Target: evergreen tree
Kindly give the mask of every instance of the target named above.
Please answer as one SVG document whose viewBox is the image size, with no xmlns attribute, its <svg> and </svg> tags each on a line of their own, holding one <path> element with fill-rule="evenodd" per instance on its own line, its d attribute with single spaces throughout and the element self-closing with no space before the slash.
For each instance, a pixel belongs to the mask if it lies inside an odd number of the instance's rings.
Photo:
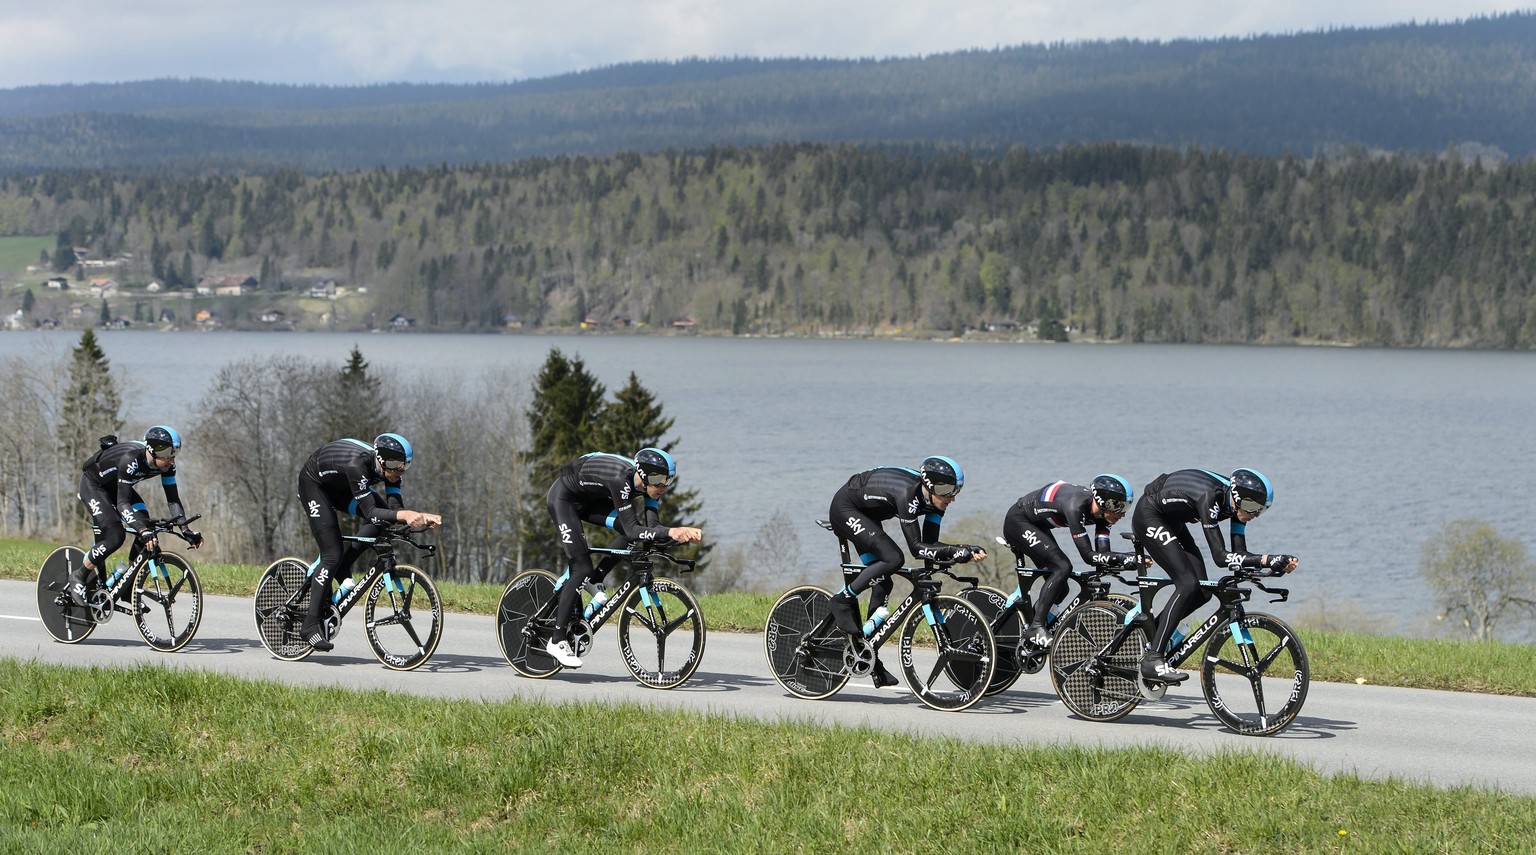
<svg viewBox="0 0 1536 855">
<path fill-rule="evenodd" d="M 604 388 L 578 358 L 567 359 L 558 348 L 552 348 L 534 383 L 534 396 L 527 413 L 531 437 L 531 450 L 524 456 L 528 464 L 529 480 L 523 503 L 524 561 L 526 566 L 541 566 L 552 569 L 564 566 L 564 556 L 558 548 L 554 527 L 547 514 L 545 497 L 560 468 L 579 455 L 600 449 L 595 447 L 597 420 L 603 406 Z"/>
<path fill-rule="evenodd" d="M 97 439 L 104 434 L 116 434 L 122 429 L 121 404 L 110 370 L 109 360 L 101 349 L 93 331 L 87 328 L 72 354 L 68 369 L 69 379 L 60 410 L 58 426 L 60 449 L 66 461 L 77 466 L 98 449 Z"/>
<path fill-rule="evenodd" d="M 321 421 L 327 441 L 344 438 L 355 438 L 368 441 L 389 429 L 389 416 L 381 390 L 382 382 L 380 378 L 369 373 L 369 365 L 355 344 L 344 367 L 338 374 L 332 376 L 330 394 L 325 396 Z"/>
<path fill-rule="evenodd" d="M 665 439 L 675 420 L 663 415 L 663 406 L 640 382 L 636 374 L 631 371 L 627 382 L 601 410 L 598 425 L 599 449 L 629 456 L 646 447 L 654 447 L 671 453 L 678 441 Z M 696 490 L 682 490 L 675 487 L 662 498 L 661 522 L 669 527 L 682 526 L 703 527 L 696 517 L 703 507 Z M 680 556 L 702 559 L 712 547 L 707 544 L 693 544 L 676 552 Z"/>
</svg>

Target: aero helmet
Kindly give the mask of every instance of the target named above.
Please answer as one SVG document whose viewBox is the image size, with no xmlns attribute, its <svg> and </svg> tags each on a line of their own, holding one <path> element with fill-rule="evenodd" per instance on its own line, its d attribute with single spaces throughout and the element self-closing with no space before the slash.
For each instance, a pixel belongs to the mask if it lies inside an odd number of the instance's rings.
<svg viewBox="0 0 1536 855">
<path fill-rule="evenodd" d="M 933 456 L 925 459 L 921 466 L 921 477 L 923 485 L 934 495 L 947 497 L 956 496 L 964 484 L 964 477 L 960 465 L 950 458 L 941 456 Z"/>
<path fill-rule="evenodd" d="M 1112 513 L 1123 513 L 1135 495 L 1130 484 L 1120 476 L 1112 474 L 1100 474 L 1092 480 L 1090 490 L 1093 498 L 1103 512 Z"/>
<path fill-rule="evenodd" d="M 157 425 L 148 429 L 144 436 L 144 442 L 155 457 L 169 459 L 175 457 L 181 446 L 181 440 L 178 432 L 167 426 Z"/>
<path fill-rule="evenodd" d="M 1243 510 L 1254 516 L 1261 514 L 1272 505 L 1274 498 L 1273 489 L 1268 479 L 1257 471 L 1246 468 L 1239 468 L 1233 472 L 1230 479 L 1232 506 L 1234 510 Z"/>
<path fill-rule="evenodd" d="M 409 441 L 399 434 L 391 433 L 387 433 L 377 436 L 374 442 L 374 447 L 382 469 L 395 470 L 405 470 L 413 460 L 413 450 Z"/>
<path fill-rule="evenodd" d="M 670 454 L 657 448 L 647 447 L 636 453 L 634 460 L 642 481 L 646 486 L 671 486 L 675 483 L 677 476 L 676 462 Z"/>
</svg>

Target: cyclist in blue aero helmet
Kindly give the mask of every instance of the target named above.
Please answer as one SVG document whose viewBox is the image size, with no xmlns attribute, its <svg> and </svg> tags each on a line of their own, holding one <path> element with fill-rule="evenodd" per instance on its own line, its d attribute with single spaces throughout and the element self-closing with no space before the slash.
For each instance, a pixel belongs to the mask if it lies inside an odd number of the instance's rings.
<svg viewBox="0 0 1536 855">
<path fill-rule="evenodd" d="M 945 456 L 926 457 L 918 470 L 901 467 L 880 467 L 855 474 L 834 494 L 828 515 L 834 532 L 857 548 L 865 567 L 853 581 L 843 586 L 831 599 L 830 610 L 841 631 L 860 636 L 865 632 L 859 618 L 857 597 L 866 589 L 870 590 L 870 620 L 883 619 L 884 608 L 892 588 L 891 574 L 902 566 L 903 554 L 893 539 L 882 530 L 881 523 L 892 518 L 897 519 L 913 558 L 963 562 L 985 559 L 986 553 L 982 546 L 943 544 L 938 539 L 944 511 L 955 501 L 965 482 L 960 464 Z M 877 658 L 872 675 L 876 688 L 892 686 L 898 682 Z"/>
<path fill-rule="evenodd" d="M 560 589 L 552 635 L 544 651 L 566 668 L 580 668 L 582 663 L 569 639 L 569 627 L 582 586 L 599 583 L 621 558 L 609 555 L 594 569 L 582 523 L 609 528 L 617 533 L 609 547 L 621 549 L 636 541 L 688 543 L 702 540 L 702 530 L 692 527 L 668 527 L 659 521 L 660 501 L 677 481 L 677 466 L 671 454 L 658 448 L 643 448 L 632 457 L 598 452 L 586 454 L 565 465 L 547 492 L 547 508 L 559 534 L 561 547 L 569 563 L 569 576 Z"/>
<path fill-rule="evenodd" d="M 1229 569 L 1264 568 L 1285 574 L 1295 569 L 1299 560 L 1293 555 L 1247 552 L 1246 526 L 1273 505 L 1274 491 L 1267 478 L 1253 469 L 1239 468 L 1226 477 L 1206 469 L 1184 469 L 1162 475 L 1147 485 L 1133 512 L 1133 531 L 1147 553 L 1174 581 L 1174 593 L 1159 616 L 1140 669 L 1143 679 L 1175 684 L 1188 678 L 1188 674 L 1168 666 L 1164 654 L 1177 624 L 1212 598 L 1200 583 L 1206 580 L 1205 565 L 1188 525 L 1200 522 L 1214 564 Z M 1231 549 L 1227 548 L 1218 524 L 1230 519 Z"/>
</svg>

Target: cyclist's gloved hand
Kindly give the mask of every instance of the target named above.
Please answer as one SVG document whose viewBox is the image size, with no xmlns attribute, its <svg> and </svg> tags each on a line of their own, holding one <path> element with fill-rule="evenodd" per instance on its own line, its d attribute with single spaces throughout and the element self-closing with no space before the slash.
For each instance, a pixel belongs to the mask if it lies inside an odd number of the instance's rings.
<svg viewBox="0 0 1536 855">
<path fill-rule="evenodd" d="M 1123 553 L 1121 556 L 1121 569 L 1140 569 L 1142 566 L 1142 561 L 1139 556 L 1134 553 Z"/>
<path fill-rule="evenodd" d="M 968 546 L 957 546 L 953 554 L 953 560 L 957 563 L 964 563 L 969 562 L 972 558 L 974 547 Z"/>
<path fill-rule="evenodd" d="M 1285 571 L 1291 563 L 1296 560 L 1294 556 L 1282 554 L 1270 555 L 1270 560 L 1267 568 L 1276 571 Z"/>
<path fill-rule="evenodd" d="M 155 539 L 156 533 L 153 529 L 146 529 L 135 532 L 135 537 L 137 541 L 141 545 Z"/>
</svg>

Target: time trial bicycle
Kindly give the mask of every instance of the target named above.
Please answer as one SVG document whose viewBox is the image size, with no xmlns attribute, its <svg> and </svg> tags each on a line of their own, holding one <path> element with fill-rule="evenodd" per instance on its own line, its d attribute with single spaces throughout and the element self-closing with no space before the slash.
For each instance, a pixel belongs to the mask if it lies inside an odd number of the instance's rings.
<svg viewBox="0 0 1536 855">
<path fill-rule="evenodd" d="M 1000 589 L 989 586 L 978 586 L 961 591 L 958 595 L 977 608 L 987 619 L 997 645 L 997 664 L 990 684 L 985 693 L 991 695 L 1006 691 L 1023 673 L 1034 674 L 1044 667 L 1050 644 L 1041 647 L 1023 636 L 1025 615 L 1033 615 L 1031 592 L 1036 584 L 1049 575 L 1051 570 L 1033 567 L 1022 557 L 1018 557 L 1014 572 L 1025 578 L 1013 593 L 1007 595 Z M 1136 598 L 1126 593 L 1110 591 L 1109 579 L 1114 579 L 1134 588 L 1136 583 L 1121 576 L 1119 569 L 1104 568 L 1074 569 L 1070 571 L 1070 580 L 1078 584 L 1078 593 L 1062 607 L 1047 612 L 1045 625 L 1048 632 L 1053 632 L 1061 617 L 1081 603 L 1109 600 L 1122 604 L 1128 609 L 1137 603 Z M 1004 538 L 996 537 L 996 542 L 1006 548 L 1010 546 Z"/>
<path fill-rule="evenodd" d="M 377 537 L 345 536 L 341 540 L 366 545 L 374 556 L 366 571 L 354 573 L 336 588 L 322 618 L 327 639 L 336 637 L 343 619 L 360 602 L 364 603 L 365 634 L 376 657 L 387 668 L 400 671 L 415 670 L 433 655 L 441 638 L 444 614 L 440 596 L 430 576 L 422 568 L 396 560 L 396 544 L 406 544 L 432 556 L 437 546 L 414 540 L 405 525 L 389 525 Z M 318 563 L 287 556 L 274 562 L 263 573 L 257 585 L 254 608 L 257 630 L 262 643 L 276 658 L 288 661 L 302 660 L 314 652 L 314 646 L 300 633 L 312 596 L 311 577 Z"/>
<path fill-rule="evenodd" d="M 132 615 L 142 637 L 151 648 L 165 653 L 179 650 L 191 640 L 198 629 L 203 612 L 203 592 L 194 566 L 184 556 L 158 548 L 158 535 L 171 534 L 191 544 L 202 536 L 187 527 L 201 515 L 189 518 L 149 519 L 146 530 L 156 534 L 157 548 L 147 549 L 135 538 L 127 561 L 110 571 L 100 568 L 86 578 L 87 604 L 77 605 L 67 591 L 70 572 L 84 564 L 85 552 L 74 546 L 62 546 L 53 551 L 40 568 L 37 585 L 38 607 L 43 626 L 58 641 L 71 644 L 83 641 L 116 613 Z"/>
<path fill-rule="evenodd" d="M 765 648 L 770 669 L 782 688 L 799 698 L 822 699 L 840 691 L 852 677 L 872 674 L 879 649 L 899 631 L 901 668 L 909 688 L 923 703 L 938 710 L 957 711 L 969 708 L 983 697 L 997 662 L 995 643 L 984 614 L 963 598 L 939 594 L 942 582 L 932 577 L 941 575 L 975 587 L 978 578 L 955 575 L 949 568 L 953 563 L 927 560 L 923 567 L 899 568 L 893 572 L 913 585 L 911 591 L 869 635 L 851 635 L 838 628 L 830 612 L 831 593 L 814 585 L 801 586 L 788 591 L 772 606 L 765 629 Z M 851 543 L 839 537 L 842 571 L 846 585 L 866 566 L 852 560 Z M 831 531 L 831 523 L 819 519 L 818 524 Z"/>
<path fill-rule="evenodd" d="M 1174 641 L 1164 657 L 1173 668 L 1204 648 L 1200 671 L 1200 688 L 1214 716 L 1233 731 L 1246 735 L 1273 735 L 1294 722 L 1305 701 L 1310 683 L 1308 660 L 1302 643 L 1290 626 L 1270 614 L 1246 611 L 1245 604 L 1255 588 L 1276 596 L 1271 602 L 1287 602 L 1289 589 L 1267 586 L 1258 579 L 1283 575 L 1283 571 L 1260 568 L 1240 568 L 1218 580 L 1200 582 L 1215 596 L 1218 608 L 1186 637 Z M 1054 687 L 1065 705 L 1080 717 L 1096 721 L 1112 721 L 1124 717 L 1144 699 L 1162 699 L 1168 684 L 1142 678 L 1139 665 L 1155 626 L 1152 601 L 1160 589 L 1173 583 L 1170 578 L 1142 575 L 1138 577 L 1139 603 L 1132 610 L 1113 602 L 1086 603 L 1063 616 L 1049 655 L 1049 668 Z M 1143 546 L 1137 541 L 1137 555 L 1143 555 Z"/>
<path fill-rule="evenodd" d="M 617 632 L 621 659 L 636 681 L 649 688 L 670 689 L 682 684 L 695 672 L 701 661 L 706 641 L 705 623 L 696 598 L 678 582 L 655 575 L 655 562 L 664 561 L 684 573 L 694 571 L 696 561 L 671 556 L 663 545 L 648 542 L 625 549 L 590 547 L 590 553 L 621 556 L 635 572 L 609 596 L 597 586 L 585 586 L 567 629 L 573 649 L 582 658 L 593 647 L 595 633 L 615 615 L 619 617 Z M 499 601 L 496 619 L 497 638 L 505 660 L 522 676 L 538 679 L 553 676 L 564 667 L 545 651 L 554 629 L 554 617 L 562 587 L 570 582 L 569 569 L 558 577 L 546 570 L 526 570 L 510 580 Z"/>
</svg>

